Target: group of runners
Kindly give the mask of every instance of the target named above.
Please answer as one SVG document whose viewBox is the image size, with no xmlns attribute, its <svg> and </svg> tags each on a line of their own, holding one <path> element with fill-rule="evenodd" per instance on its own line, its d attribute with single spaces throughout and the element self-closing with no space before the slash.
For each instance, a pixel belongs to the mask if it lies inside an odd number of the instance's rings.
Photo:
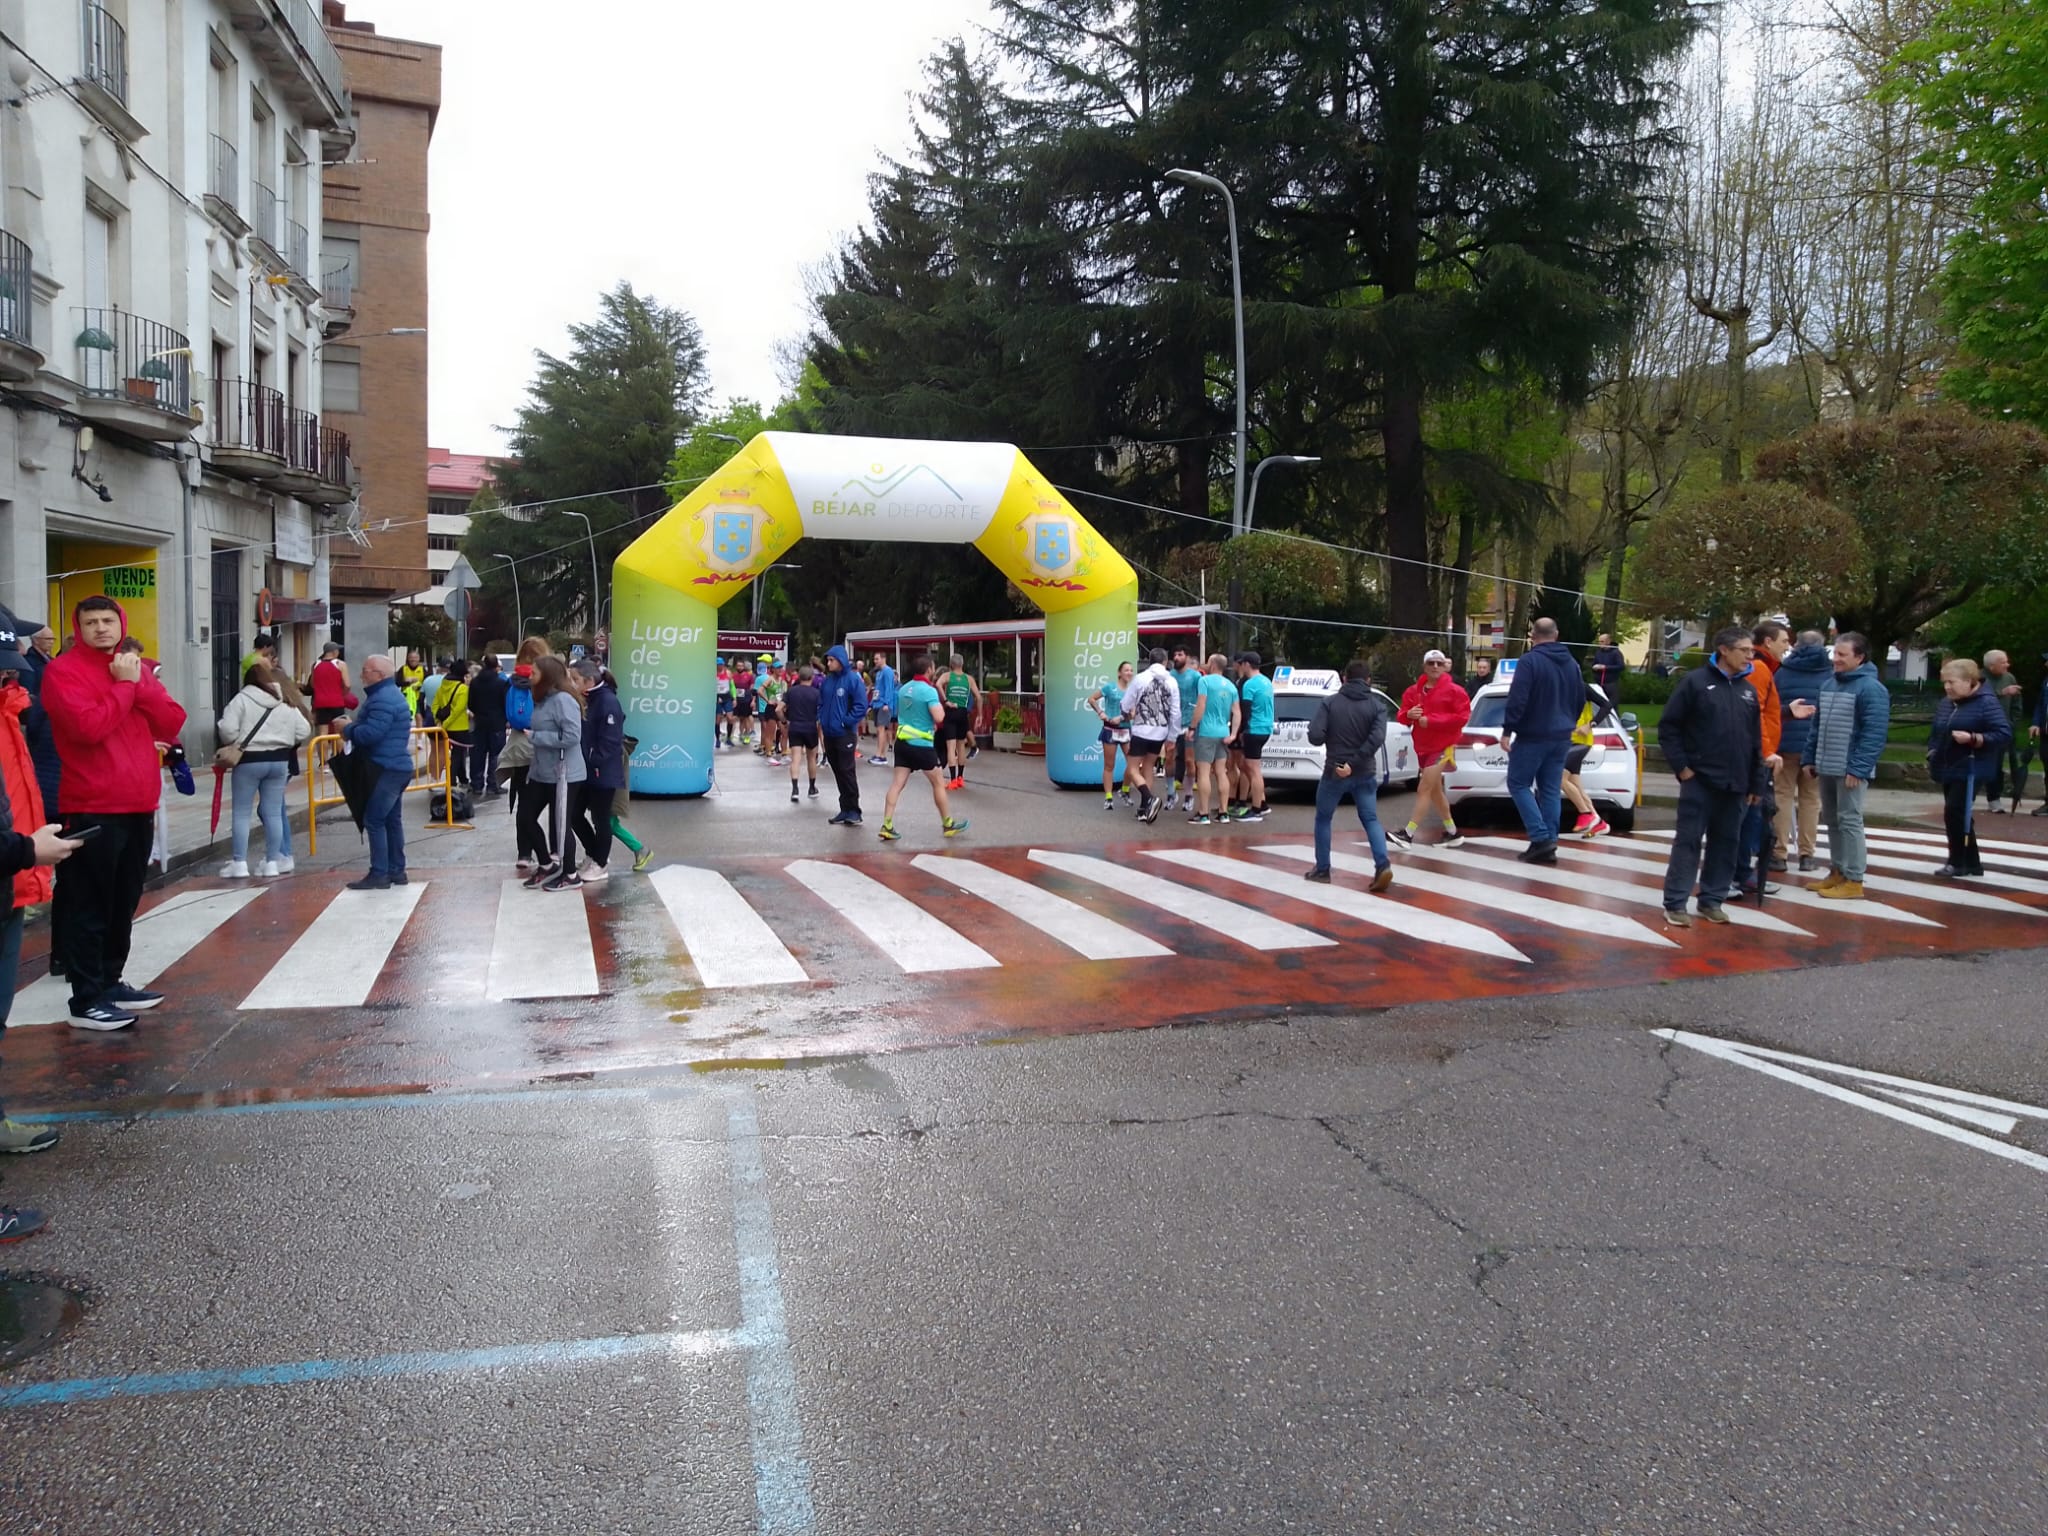
<svg viewBox="0 0 2048 1536">
<path fill-rule="evenodd" d="M 1166 809 L 1185 809 L 1190 824 L 1265 820 L 1267 807 L 1262 758 L 1275 726 L 1274 688 L 1256 651 L 1242 651 L 1234 659 L 1217 652 L 1201 662 L 1182 644 L 1144 654 L 1142 673 L 1128 661 L 1087 700 L 1101 722 L 1104 810 L 1134 807 L 1137 818 L 1150 824 Z"/>
</svg>

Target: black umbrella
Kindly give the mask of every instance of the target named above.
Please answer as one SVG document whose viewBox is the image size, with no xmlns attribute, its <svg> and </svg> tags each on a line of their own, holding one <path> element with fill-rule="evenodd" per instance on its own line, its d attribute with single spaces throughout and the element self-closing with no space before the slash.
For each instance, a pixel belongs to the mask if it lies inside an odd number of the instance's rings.
<svg viewBox="0 0 2048 1536">
<path fill-rule="evenodd" d="M 336 753 L 328 760 L 327 767 L 341 793 L 360 835 L 363 830 L 368 798 L 371 792 L 373 775 L 363 761 L 360 753 Z"/>
</svg>

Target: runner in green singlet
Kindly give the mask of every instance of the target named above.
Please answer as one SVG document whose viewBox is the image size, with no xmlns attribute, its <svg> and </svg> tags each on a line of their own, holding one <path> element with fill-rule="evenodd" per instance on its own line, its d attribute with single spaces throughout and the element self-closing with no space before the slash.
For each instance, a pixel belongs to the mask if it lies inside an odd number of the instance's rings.
<svg viewBox="0 0 2048 1536">
<path fill-rule="evenodd" d="M 964 789 L 964 775 L 975 716 L 979 708 L 981 695 L 978 684 L 964 669 L 964 657 L 955 653 L 950 658 L 949 670 L 939 679 L 939 691 L 946 706 L 946 717 L 943 727 L 944 762 L 948 779 L 947 788 L 955 790 Z"/>
</svg>

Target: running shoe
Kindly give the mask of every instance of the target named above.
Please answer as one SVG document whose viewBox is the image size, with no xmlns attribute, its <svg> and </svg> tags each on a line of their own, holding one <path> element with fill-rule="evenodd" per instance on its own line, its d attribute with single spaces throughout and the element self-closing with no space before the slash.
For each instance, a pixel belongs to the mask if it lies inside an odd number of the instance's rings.
<svg viewBox="0 0 2048 1536">
<path fill-rule="evenodd" d="M 1611 830 L 1610 826 L 1602 819 L 1596 817 L 1590 825 L 1581 825 L 1578 830 L 1582 839 L 1591 840 L 1601 835 L 1608 834 Z"/>
<path fill-rule="evenodd" d="M 601 864 L 593 864 L 579 877 L 584 884 L 597 883 L 608 881 L 610 877 L 608 866 Z"/>
<path fill-rule="evenodd" d="M 1446 830 L 1445 834 L 1440 841 L 1439 846 L 1450 847 L 1462 846 L 1466 842 L 1463 832 L 1454 828 Z"/>
<path fill-rule="evenodd" d="M 1580 814 L 1577 819 L 1573 829 L 1575 833 L 1586 834 L 1588 829 L 1594 825 L 1598 819 L 1594 814 L 1589 812 Z"/>
<path fill-rule="evenodd" d="M 882 766 L 888 766 L 888 760 L 883 756 L 879 754 L 875 754 L 870 756 L 867 760 L 871 765 Z"/>
<path fill-rule="evenodd" d="M 654 856 L 654 851 L 650 845 L 642 848 L 636 856 L 632 867 L 635 873 L 644 871 Z"/>
<path fill-rule="evenodd" d="M 1404 847 L 1412 847 L 1414 842 L 1412 834 L 1404 827 L 1391 827 L 1386 829 L 1386 836 L 1389 841 Z"/>
<path fill-rule="evenodd" d="M 1155 796 L 1141 814 L 1141 819 L 1148 825 L 1156 822 L 1161 812 L 1163 802 Z"/>
<path fill-rule="evenodd" d="M 948 783 L 948 789 L 954 791 L 964 791 L 966 783 L 963 777 L 956 777 Z"/>
<path fill-rule="evenodd" d="M 1256 822 L 1263 822 L 1267 817 L 1268 809 L 1264 806 L 1250 808 L 1243 819 Z"/>
<path fill-rule="evenodd" d="M 581 876 L 572 871 L 557 874 L 543 885 L 542 889 L 547 892 L 580 889 L 584 883 Z"/>
<path fill-rule="evenodd" d="M 165 1000 L 165 994 L 130 987 L 124 984 L 118 983 L 108 990 L 108 999 L 131 1011 L 140 1012 L 155 1008 Z"/>
<path fill-rule="evenodd" d="M 1207 826 L 1212 824 L 1211 818 L 1206 814 L 1192 814 L 1187 817 L 1187 823 L 1191 825 Z"/>
<path fill-rule="evenodd" d="M 1114 811 L 1116 808 L 1116 803 L 1114 797 L 1106 796 L 1103 803 L 1103 807 L 1105 811 Z"/>
<path fill-rule="evenodd" d="M 880 826 L 878 835 L 882 841 L 892 842 L 900 839 L 901 834 L 895 827 L 892 819 L 885 819 Z"/>
<path fill-rule="evenodd" d="M 808 789 L 808 798 L 817 798 L 819 794 L 819 790 L 818 785 L 814 782 L 810 782 Z"/>
<path fill-rule="evenodd" d="M 801 801 L 796 785 L 792 784 L 790 799 L 790 803 L 797 804 Z"/>
<path fill-rule="evenodd" d="M 58 1144 L 62 1134 L 54 1127 L 42 1125 L 30 1125 L 0 1117 L 0 1152 L 16 1154 L 30 1154 L 48 1149 Z"/>
<path fill-rule="evenodd" d="M 523 883 L 525 889 L 534 889 L 540 887 L 557 874 L 557 868 L 553 863 L 543 862 L 536 866 Z"/>
<path fill-rule="evenodd" d="M 45 1225 L 45 1218 L 41 1212 L 35 1209 L 0 1206 L 0 1244 L 17 1242 L 32 1236 L 41 1231 Z"/>
<path fill-rule="evenodd" d="M 73 1007 L 68 1014 L 69 1023 L 76 1028 L 100 1032 L 116 1031 L 132 1027 L 136 1022 L 136 1017 L 103 997 L 84 1009 Z"/>
<path fill-rule="evenodd" d="M 969 825 L 967 820 L 959 818 L 947 818 L 942 825 L 943 834 L 947 837 L 954 837 L 967 830 Z"/>
</svg>

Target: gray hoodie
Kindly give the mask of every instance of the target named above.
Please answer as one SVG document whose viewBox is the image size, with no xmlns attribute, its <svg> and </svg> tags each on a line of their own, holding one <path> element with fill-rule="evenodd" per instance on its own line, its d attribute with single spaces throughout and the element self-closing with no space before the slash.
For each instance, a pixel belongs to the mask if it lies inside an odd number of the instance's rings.
<svg viewBox="0 0 2048 1536">
<path fill-rule="evenodd" d="M 583 716 L 575 696 L 567 691 L 558 691 L 535 704 L 530 732 L 534 755 L 529 775 L 535 781 L 552 784 L 557 782 L 580 783 L 586 779 L 586 766 L 582 750 Z"/>
</svg>

